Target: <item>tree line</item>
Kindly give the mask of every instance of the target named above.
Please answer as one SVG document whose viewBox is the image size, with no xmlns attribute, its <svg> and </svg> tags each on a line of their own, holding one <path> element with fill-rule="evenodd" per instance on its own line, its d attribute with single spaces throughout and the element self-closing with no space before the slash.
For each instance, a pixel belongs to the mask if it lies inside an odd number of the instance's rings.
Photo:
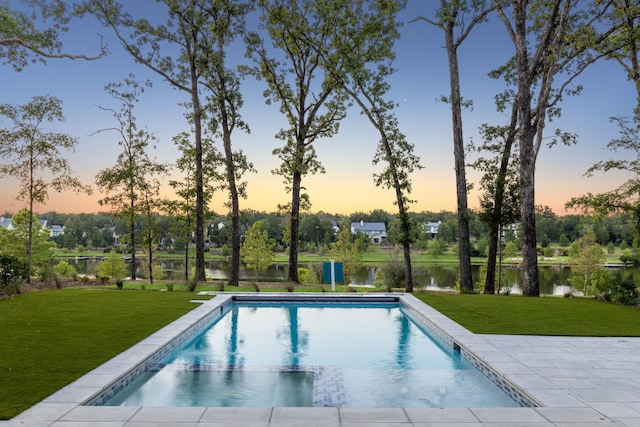
<svg viewBox="0 0 640 427">
<path fill-rule="evenodd" d="M 112 115 L 114 124 L 98 131 L 113 132 L 122 151 L 115 166 L 99 172 L 95 183 L 104 195 L 100 203 L 119 213 L 128 226 L 131 255 L 135 258 L 138 238 L 151 259 L 160 208 L 169 211 L 194 240 L 196 282 L 204 280 L 205 229 L 208 219 L 207 205 L 214 191 L 224 191 L 228 197 L 229 215 L 228 229 L 231 264 L 230 285 L 238 285 L 242 229 L 240 201 L 246 194 L 245 174 L 254 170 L 249 158 L 233 145 L 234 134 L 249 131 L 249 124 L 239 115 L 243 104 L 242 79 L 253 76 L 264 83 L 265 103 L 277 106 L 289 125 L 275 135 L 283 144 L 273 152 L 282 162 L 274 172 L 281 176 L 292 201 L 281 208 L 287 223 L 283 236 L 289 253 L 288 281 L 298 283 L 297 258 L 304 231 L 302 221 L 312 202 L 303 187 L 304 176 L 325 172 L 313 146 L 321 139 L 335 136 L 350 104 L 356 106 L 380 136 L 373 162 L 383 167 L 374 177 L 376 185 L 392 190 L 398 211 L 390 228 L 394 243 L 402 248 L 407 292 L 413 291 L 410 253 L 418 236 L 411 211 L 411 173 L 423 167 L 412 143 L 407 141 L 398 124 L 388 78 L 394 71 L 394 45 L 399 36 L 398 14 L 406 5 L 406 0 L 385 1 L 255 0 L 240 1 L 158 0 L 154 7 L 166 15 L 163 24 L 135 15 L 126 3 L 113 0 L 89 0 L 71 5 L 37 0 L 30 5 L 54 25 L 41 31 L 25 14 L 0 3 L 3 24 L 0 36 L 0 56 L 18 72 L 31 61 L 71 57 L 97 61 L 105 52 L 92 56 L 63 53 L 57 35 L 76 17 L 93 16 L 114 34 L 134 62 L 142 64 L 183 95 L 187 131 L 173 138 L 183 155 L 177 166 L 185 177 L 173 183 L 178 198 L 170 203 L 159 197 L 159 183 L 169 166 L 155 162 L 149 152 L 155 140 L 135 119 L 135 106 L 147 84 L 130 77 L 105 88 L 121 106 L 103 109 Z M 486 173 L 480 183 L 484 192 L 479 217 L 489 229 L 489 258 L 486 281 L 493 284 L 499 232 L 504 225 L 519 222 L 524 274 L 523 295 L 539 296 L 537 250 L 552 233 L 539 224 L 535 198 L 535 162 L 543 145 L 574 144 L 578 136 L 560 129 L 549 132 L 546 126 L 561 113 L 561 100 L 581 92 L 575 81 L 593 63 L 606 58 L 620 63 L 640 94 L 637 23 L 640 18 L 640 6 L 626 0 L 583 2 L 574 0 L 488 1 L 441 0 L 432 15 L 415 18 L 443 30 L 450 72 L 450 93 L 441 98 L 451 107 L 457 195 L 456 238 L 459 244 L 460 291 L 472 292 L 470 266 L 473 211 L 469 209 L 462 113 L 471 103 L 461 94 L 458 49 L 476 27 L 496 15 L 514 46 L 511 59 L 490 73 L 504 83 L 504 91 L 495 95 L 497 110 L 510 113 L 508 124 L 485 124 L 482 128 L 484 141 L 477 149 L 486 156 L 473 165 Z M 48 189 L 89 191 L 72 173 L 57 148 L 73 149 L 77 141 L 62 134 L 43 133 L 41 123 L 63 119 L 59 100 L 41 96 L 22 106 L 0 105 L 0 114 L 10 119 L 13 128 L 1 130 L 0 157 L 10 161 L 0 169 L 1 175 L 18 177 L 21 182 L 20 198 L 28 202 L 30 213 L 48 197 Z M 573 199 L 569 205 L 594 210 L 597 214 L 637 213 L 636 162 L 613 160 L 597 163 L 588 173 L 618 169 L 635 173 L 631 180 L 616 190 L 600 195 L 587 195 Z M 618 118 L 622 137 L 609 145 L 612 150 L 637 148 L 640 108 L 630 118 Z M 239 42 L 246 50 L 247 64 L 230 63 L 229 53 Z M 30 214 L 27 253 L 31 256 L 32 224 Z M 141 217 L 146 225 L 141 237 L 135 234 Z M 47 183 L 39 172 L 43 169 L 55 177 Z"/>
<path fill-rule="evenodd" d="M 549 246 L 567 246 L 583 237 L 590 229 L 594 234 L 594 240 L 601 246 L 613 245 L 631 248 L 635 246 L 635 226 L 632 216 L 621 213 L 605 217 L 594 217 L 578 214 L 556 215 L 549 207 L 538 206 L 536 213 L 539 246 L 538 252 Z M 41 220 L 64 227 L 64 234 L 49 238 L 60 249 L 77 250 L 79 246 L 84 250 L 116 249 L 121 252 L 130 253 L 128 224 L 120 217 L 109 213 L 79 214 L 68 214 L 49 212 L 36 216 Z M 357 212 L 347 215 L 321 213 L 305 213 L 301 215 L 299 242 L 302 251 L 319 251 L 337 241 L 339 230 L 350 229 L 352 223 L 367 222 L 383 222 L 388 230 L 385 244 L 398 245 L 401 240 L 397 215 L 381 209 L 367 212 Z M 414 239 L 413 248 L 425 249 L 432 240 L 441 239 L 450 244 L 459 242 L 456 213 L 448 211 L 432 212 L 425 211 L 410 214 Z M 288 247 L 287 216 L 278 212 L 263 212 L 250 210 L 241 212 L 240 221 L 241 239 L 255 223 L 262 221 L 269 237 L 276 243 L 275 250 L 282 252 Z M 158 214 L 156 218 L 154 246 L 164 252 L 169 251 L 179 256 L 188 244 L 174 215 Z M 213 214 L 206 224 L 206 246 L 210 248 L 232 248 L 229 216 Z M 478 212 L 472 210 L 469 221 L 473 256 L 487 256 L 490 229 Z M 145 217 L 139 216 L 135 224 L 135 234 L 138 247 L 143 248 L 142 241 L 145 237 Z M 432 234 L 423 226 L 430 222 L 438 222 L 438 234 Z M 518 238 L 517 225 L 510 230 L 503 233 L 509 239 Z"/>
</svg>

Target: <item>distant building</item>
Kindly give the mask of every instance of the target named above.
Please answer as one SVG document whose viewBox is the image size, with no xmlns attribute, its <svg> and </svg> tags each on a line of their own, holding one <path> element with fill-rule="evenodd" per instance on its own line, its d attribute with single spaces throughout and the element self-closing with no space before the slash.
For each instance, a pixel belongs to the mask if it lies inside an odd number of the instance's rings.
<svg viewBox="0 0 640 427">
<path fill-rule="evenodd" d="M 436 222 L 428 222 L 424 224 L 423 225 L 423 229 L 425 233 L 425 234 L 430 235 L 433 239 L 437 238 L 438 234 L 439 226 L 441 224 L 441 220 Z"/>
<path fill-rule="evenodd" d="M 38 220 L 38 224 L 45 230 L 49 232 L 50 237 L 56 237 L 60 235 L 64 234 L 64 227 L 59 225 L 53 225 L 49 226 L 47 220 Z M 4 228 L 8 230 L 13 230 L 14 228 L 12 224 L 12 217 L 0 217 L 0 227 Z"/>
<path fill-rule="evenodd" d="M 52 225 L 49 227 L 50 237 L 56 237 L 60 236 L 64 234 L 64 227 L 59 225 Z"/>
<path fill-rule="evenodd" d="M 351 222 L 351 233 L 355 235 L 359 233 L 364 233 L 370 239 L 372 243 L 376 244 L 380 244 L 382 240 L 387 237 L 387 233 L 386 226 L 384 222 L 367 222 L 362 221 L 358 222 Z"/>
<path fill-rule="evenodd" d="M 13 228 L 11 222 L 12 218 L 10 217 L 6 217 L 2 216 L 4 217 L 0 217 L 0 227 L 4 228 L 8 230 L 14 229 Z"/>
</svg>

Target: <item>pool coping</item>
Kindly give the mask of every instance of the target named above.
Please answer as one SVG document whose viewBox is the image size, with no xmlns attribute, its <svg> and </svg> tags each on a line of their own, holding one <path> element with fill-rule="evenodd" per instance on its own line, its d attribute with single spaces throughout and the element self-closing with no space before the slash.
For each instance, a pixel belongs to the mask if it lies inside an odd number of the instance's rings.
<svg viewBox="0 0 640 427">
<path fill-rule="evenodd" d="M 12 419 L 0 425 L 61 426 L 99 424 L 107 422 L 109 426 L 134 426 L 136 422 L 166 423 L 172 420 L 191 426 L 209 426 L 211 422 L 225 421 L 229 425 L 283 425 L 296 419 L 318 423 L 308 425 L 365 425 L 367 421 L 398 423 L 405 425 L 419 425 L 428 413 L 430 420 L 439 419 L 448 422 L 467 422 L 482 426 L 494 419 L 512 422 L 538 422 L 542 425 L 555 425 L 554 417 L 561 419 L 569 412 L 574 418 L 564 419 L 572 422 L 577 419 L 584 425 L 586 419 L 591 424 L 611 423 L 614 418 L 605 416 L 603 412 L 577 399 L 574 393 L 547 380 L 528 365 L 513 358 L 500 336 L 490 337 L 473 333 L 409 294 L 377 294 L 380 298 L 392 296 L 399 299 L 409 309 L 423 316 L 430 330 L 437 332 L 439 337 L 457 350 L 477 367 L 488 367 L 484 372 L 496 380 L 503 381 L 528 400 L 523 408 L 451 408 L 447 409 L 421 408 L 172 408 L 87 406 L 86 402 L 99 400 L 101 395 L 124 377 L 134 378 L 145 363 L 151 363 L 170 351 L 194 333 L 202 325 L 207 323 L 236 296 L 247 296 L 251 293 L 236 293 L 216 292 L 214 297 L 203 302 L 196 308 Z M 348 298 L 358 300 L 362 294 L 323 294 L 301 293 L 294 297 Z M 257 294 L 265 297 L 290 298 L 290 293 Z M 637 416 L 628 418 L 640 421 L 640 401 Z M 527 372 L 524 386 L 522 372 Z M 552 402 L 565 402 L 557 406 Z M 166 349 L 158 354 L 160 348 Z"/>
</svg>

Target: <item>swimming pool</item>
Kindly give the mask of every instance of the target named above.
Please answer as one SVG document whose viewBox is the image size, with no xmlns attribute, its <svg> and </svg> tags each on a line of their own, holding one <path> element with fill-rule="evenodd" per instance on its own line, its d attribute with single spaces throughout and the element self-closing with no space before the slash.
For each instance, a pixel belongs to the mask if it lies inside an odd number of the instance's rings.
<svg viewBox="0 0 640 427">
<path fill-rule="evenodd" d="M 521 406 L 515 400 L 466 358 L 457 344 L 452 345 L 430 329 L 428 322 L 398 298 L 380 299 L 318 297 L 310 300 L 293 296 L 278 298 L 260 295 L 257 302 L 246 296 L 236 297 L 234 301 L 220 306 L 219 310 L 171 350 L 149 362 L 137 375 L 119 386 L 98 404 L 108 406 L 260 406 L 409 407 L 509 407 Z"/>
</svg>

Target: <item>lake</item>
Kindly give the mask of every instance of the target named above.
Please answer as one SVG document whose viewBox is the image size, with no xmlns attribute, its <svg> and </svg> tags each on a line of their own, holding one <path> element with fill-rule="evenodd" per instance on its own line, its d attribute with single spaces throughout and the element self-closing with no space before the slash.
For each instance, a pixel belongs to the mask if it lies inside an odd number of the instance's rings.
<svg viewBox="0 0 640 427">
<path fill-rule="evenodd" d="M 458 265 L 431 265 L 427 266 L 414 266 L 414 289 L 440 290 L 453 289 L 458 279 L 459 274 Z M 539 266 L 540 293 L 544 295 L 563 295 L 569 290 L 567 278 L 571 276 L 571 268 L 567 266 Z M 503 280 L 501 284 L 501 288 L 509 288 L 510 292 L 516 294 L 521 293 L 522 285 L 522 271 L 519 265 L 503 265 L 502 272 Z M 373 286 L 377 271 L 385 267 L 368 265 L 359 269 L 356 274 L 349 278 L 349 284 L 356 286 Z M 229 265 L 228 261 L 206 261 L 206 274 L 209 279 L 218 280 L 224 280 L 228 279 Z M 282 282 L 286 280 L 287 264 L 273 264 L 267 271 L 261 272 L 258 278 L 258 282 Z M 180 260 L 162 260 L 161 264 L 168 279 L 182 280 L 184 276 L 184 262 Z M 640 267 L 627 267 L 625 268 L 611 268 L 612 272 L 621 279 L 628 279 L 640 284 Z M 92 259 L 78 261 L 68 260 L 76 269 L 78 273 L 91 275 L 95 274 L 97 261 Z M 254 281 L 254 271 L 249 269 L 241 268 L 240 275 L 240 281 Z M 480 265 L 473 265 L 472 270 L 474 284 L 479 281 Z M 139 278 L 144 278 L 148 277 L 145 269 L 139 269 Z M 300 263 L 300 267 L 309 267 L 308 263 Z"/>
</svg>

